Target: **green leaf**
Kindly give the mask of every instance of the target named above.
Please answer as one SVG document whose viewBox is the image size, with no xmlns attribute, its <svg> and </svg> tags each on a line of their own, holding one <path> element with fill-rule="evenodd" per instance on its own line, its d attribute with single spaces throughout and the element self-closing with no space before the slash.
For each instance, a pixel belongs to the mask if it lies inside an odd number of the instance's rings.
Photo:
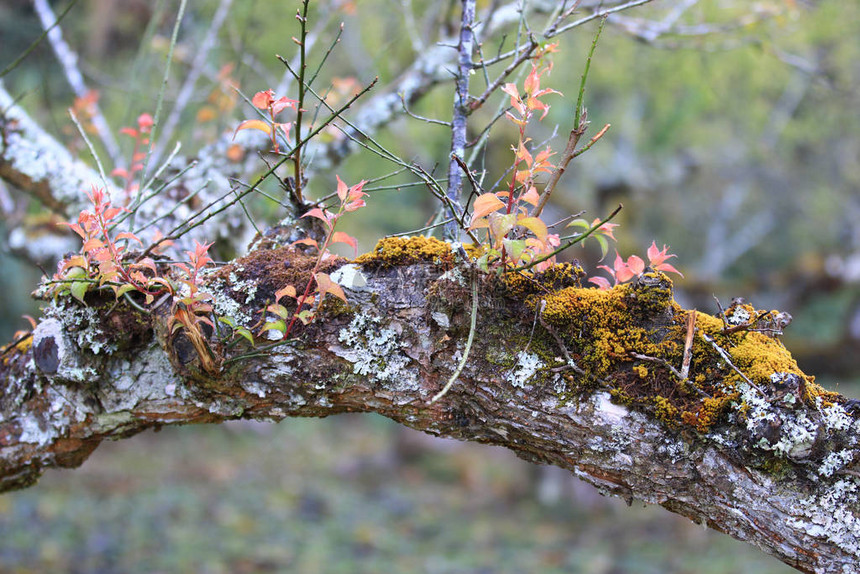
<svg viewBox="0 0 860 574">
<path fill-rule="evenodd" d="M 216 318 L 218 321 L 223 323 L 229 326 L 231 329 L 236 330 L 237 328 L 236 323 L 232 318 L 224 316 L 220 316 Z"/>
<path fill-rule="evenodd" d="M 286 319 L 291 313 L 282 305 L 275 303 L 277 304 L 271 304 L 267 307 L 267 311 L 272 313 L 278 316 L 282 319 Z"/>
<path fill-rule="evenodd" d="M 118 300 L 124 294 L 135 290 L 134 286 L 130 284 L 123 284 L 115 289 L 115 296 Z"/>
<path fill-rule="evenodd" d="M 576 219 L 567 224 L 566 227 L 574 227 L 583 229 L 584 231 L 590 229 L 591 225 L 585 220 L 580 218 L 581 219 Z"/>
<path fill-rule="evenodd" d="M 275 321 L 266 322 L 264 326 L 262 327 L 261 332 L 265 332 L 271 330 L 275 330 L 285 333 L 287 328 L 286 324 L 284 320 L 279 319 Z"/>
<path fill-rule="evenodd" d="M 236 333 L 241 336 L 248 340 L 251 345 L 254 346 L 254 338 L 251 332 L 247 328 L 243 327 L 237 327 L 235 330 Z"/>
<path fill-rule="evenodd" d="M 76 266 L 72 267 L 66 271 L 65 276 L 66 279 L 82 279 L 87 277 L 87 273 L 85 269 Z"/>
<path fill-rule="evenodd" d="M 526 249 L 526 240 L 515 240 L 505 239 L 503 242 L 506 251 L 515 264 L 522 258 L 523 253 Z"/>
<path fill-rule="evenodd" d="M 601 261 L 606 257 L 609 248 L 608 241 L 604 236 L 597 234 L 590 236 L 599 242 L 601 249 Z"/>
<path fill-rule="evenodd" d="M 70 286 L 70 289 L 72 296 L 79 300 L 79 301 L 85 305 L 84 297 L 90 286 L 90 282 L 80 281 L 73 281 Z"/>
</svg>

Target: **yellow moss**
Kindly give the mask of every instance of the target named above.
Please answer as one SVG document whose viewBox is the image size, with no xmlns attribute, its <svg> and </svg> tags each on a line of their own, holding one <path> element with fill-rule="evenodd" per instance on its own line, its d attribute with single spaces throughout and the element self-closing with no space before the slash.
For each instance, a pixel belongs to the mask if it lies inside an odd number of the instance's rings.
<svg viewBox="0 0 860 574">
<path fill-rule="evenodd" d="M 713 425 L 717 423 L 722 414 L 730 407 L 731 402 L 737 398 L 736 394 L 727 397 L 711 398 L 705 398 L 702 402 L 701 407 L 695 416 L 694 421 L 691 421 L 691 426 L 695 426 L 700 432 L 708 432 Z"/>
<path fill-rule="evenodd" d="M 384 267 L 389 267 L 397 265 L 408 265 L 421 262 L 440 264 L 453 264 L 453 259 L 450 244 L 437 239 L 419 236 L 407 238 L 393 237 L 381 239 L 372 252 L 362 255 L 356 259 L 355 263 L 367 266 Z"/>
<path fill-rule="evenodd" d="M 776 340 L 758 332 L 745 332 L 735 346 L 728 349 L 731 355 L 733 363 L 748 377 L 757 384 L 767 384 L 772 373 L 793 373 L 805 377 L 786 348 Z"/>
<path fill-rule="evenodd" d="M 9 364 L 10 359 L 16 354 L 24 354 L 31 349 L 33 340 L 32 334 L 20 340 L 10 349 L 8 345 L 0 347 L 0 352 L 3 356 L 3 364 Z M 26 333 L 19 331 L 15 333 L 14 338 L 17 339 L 21 338 Z"/>
<path fill-rule="evenodd" d="M 659 396 L 654 397 L 654 404 L 656 408 L 655 414 L 656 418 L 670 425 L 674 425 L 677 424 L 678 409 L 665 397 L 657 395 Z"/>
<path fill-rule="evenodd" d="M 649 372 L 647 368 L 643 365 L 637 365 L 633 367 L 633 370 L 639 377 L 640 378 L 644 379 L 648 377 Z"/>
</svg>

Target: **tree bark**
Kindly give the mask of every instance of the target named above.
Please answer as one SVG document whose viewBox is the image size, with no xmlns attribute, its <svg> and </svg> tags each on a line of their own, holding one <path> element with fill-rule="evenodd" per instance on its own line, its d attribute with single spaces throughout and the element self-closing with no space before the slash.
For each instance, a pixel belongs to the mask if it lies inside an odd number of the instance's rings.
<svg viewBox="0 0 860 574">
<path fill-rule="evenodd" d="M 207 334 L 216 369 L 206 372 L 185 331 L 167 332 L 172 303 L 164 302 L 149 313 L 89 293 L 86 307 L 67 296 L 52 302 L 30 338 L 4 348 L 0 367 L 0 490 L 32 486 L 47 467 L 78 467 L 101 442 L 169 424 L 212 423 L 241 418 L 275 421 L 294 416 L 322 417 L 345 412 L 376 412 L 410 427 L 436 435 L 505 446 L 526 460 L 563 467 L 607 493 L 655 504 L 750 543 L 803 572 L 854 572 L 860 550 L 860 505 L 857 498 L 858 473 L 853 469 L 860 427 L 853 402 L 822 389 L 800 371 L 766 324 L 741 322 L 750 307 L 739 303 L 726 311 L 726 322 L 697 312 L 690 346 L 689 379 L 679 380 L 690 313 L 673 302 L 671 282 L 663 274 L 647 272 L 629 284 L 606 291 L 578 288 L 575 268 L 560 265 L 541 275 L 500 277 L 483 273 L 456 257 L 443 242 L 415 238 L 383 240 L 375 252 L 350 263 L 336 261 L 327 270 L 346 292 L 348 304 L 329 297 L 316 320 L 287 341 L 230 345 L 214 331 Z M 284 283 L 303 285 L 314 259 L 270 244 L 209 274 L 204 289 L 213 294 L 217 314 L 249 326 Z M 429 403 L 462 361 L 470 326 L 473 280 L 478 290 L 477 329 L 460 377 L 441 401 Z"/>
</svg>

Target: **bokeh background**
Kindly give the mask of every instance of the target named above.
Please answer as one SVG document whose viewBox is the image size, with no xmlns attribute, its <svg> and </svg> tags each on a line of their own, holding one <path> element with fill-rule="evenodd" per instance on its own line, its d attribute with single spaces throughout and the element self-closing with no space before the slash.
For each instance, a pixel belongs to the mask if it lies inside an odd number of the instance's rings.
<svg viewBox="0 0 860 574">
<path fill-rule="evenodd" d="M 256 572 L 659 573 L 790 572 L 789 568 L 747 546 L 658 509 L 608 498 L 563 472 L 529 465 L 503 450 L 436 439 L 415 433 L 375 416 L 344 416 L 326 420 L 294 420 L 272 425 L 243 422 L 208 428 L 173 428 L 100 447 L 80 470 L 49 472 L 36 488 L 0 496 L 0 572 Z M 676 280 L 678 300 L 685 306 L 716 313 L 715 295 L 724 304 L 741 295 L 759 308 L 786 310 L 795 317 L 783 340 L 805 370 L 826 386 L 860 398 L 860 3 L 831 0 L 657 2 L 613 18 L 600 42 L 590 73 L 586 101 L 593 130 L 611 122 L 608 136 L 573 163 L 552 206 L 559 217 L 585 209 L 592 219 L 623 203 L 617 246 L 622 255 L 643 254 L 651 240 L 670 245 L 685 278 Z M 61 26 L 112 125 L 131 125 L 138 113 L 153 112 L 178 1 L 81 0 Z M 235 2 L 177 134 L 189 155 L 251 113 L 226 85 L 237 85 L 248 95 L 278 84 L 284 70 L 273 54 L 292 55 L 297 3 L 257 1 Z M 383 84 L 394 79 L 456 11 L 456 2 L 364 0 L 312 3 L 311 19 L 329 23 L 312 57 L 318 62 L 342 21 L 345 32 L 318 81 L 344 93 L 378 75 Z M 3 81 L 43 126 L 74 150 L 82 147 L 66 112 L 75 100 L 47 43 L 41 45 Z M 5 239 L 14 226 L 39 220 L 41 208 L 3 186 L 3 220 L 0 224 L 0 339 L 27 325 L 21 314 L 39 315 L 28 295 L 43 271 L 12 254 Z M 435 208 L 435 199 L 404 177 L 387 181 L 392 189 L 373 192 L 368 208 L 343 221 L 366 251 L 380 235 L 422 227 Z M 563 92 L 533 137 L 563 147 L 586 54 L 597 23 L 563 37 L 546 85 Z M 430 168 L 447 156 L 450 135 L 444 128 L 404 117 L 375 136 L 387 147 Z M 0 69 L 12 61 L 42 32 L 29 1 L 5 0 L 0 5 Z M 166 99 L 168 108 L 220 2 L 199 0 L 188 3 Z M 493 181 L 510 163 L 514 131 L 499 124 L 483 159 Z M 348 183 L 389 173 L 393 168 L 374 156 L 358 154 L 336 168 Z M 422 116 L 450 119 L 451 84 L 436 88 L 411 111 Z M 644 34 L 682 3 L 688 8 L 671 33 L 653 39 Z M 275 221 L 283 214 L 275 204 L 259 197 L 251 207 L 259 221 Z M 310 181 L 312 196 L 332 190 L 333 173 L 319 172 Z M 594 274 L 599 253 L 589 250 L 571 252 Z M 473 120 L 480 127 L 497 108 L 490 106 Z M 488 39 L 482 49 L 495 54 L 500 40 Z"/>
</svg>

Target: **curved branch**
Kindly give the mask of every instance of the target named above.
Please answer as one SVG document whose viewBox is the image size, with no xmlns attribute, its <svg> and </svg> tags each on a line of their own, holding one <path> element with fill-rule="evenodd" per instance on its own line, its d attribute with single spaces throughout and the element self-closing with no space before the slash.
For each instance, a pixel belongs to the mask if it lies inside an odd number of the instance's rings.
<svg viewBox="0 0 860 574">
<path fill-rule="evenodd" d="M 689 380 L 680 380 L 660 362 L 680 366 L 689 329 L 689 313 L 673 303 L 671 282 L 662 274 L 646 273 L 632 283 L 607 291 L 580 288 L 564 265 L 543 276 L 482 277 L 479 282 L 480 313 L 471 353 L 456 385 L 436 404 L 430 401 L 459 366 L 469 328 L 467 269 L 456 266 L 453 255 L 433 239 L 386 239 L 381 248 L 352 264 L 334 263 L 329 275 L 348 293 L 349 305 L 325 303 L 318 319 L 293 340 L 241 351 L 212 337 L 208 343 L 224 365 L 218 374 L 205 374 L 186 336 L 167 332 L 171 305 L 160 305 L 149 317 L 130 307 L 92 299 L 88 308 L 66 297 L 53 304 L 28 341 L 2 351 L 0 363 L 0 490 L 31 486 L 47 467 L 79 465 L 104 438 L 119 438 L 166 424 L 208 423 L 240 418 L 279 420 L 289 416 L 323 416 L 352 411 L 375 412 L 427 433 L 505 446 L 526 460 L 563 467 L 608 493 L 653 503 L 749 542 L 804 572 L 844 572 L 853 568 L 860 553 L 860 480 L 854 467 L 860 427 L 852 402 L 820 388 L 798 370 L 783 346 L 756 328 L 723 334 L 723 321 L 697 312 Z M 285 282 L 299 283 L 310 258 L 284 248 L 255 251 L 210 275 L 206 284 L 218 312 L 245 326 Z M 731 360 L 716 352 L 705 336 L 721 345 Z M 740 369 L 762 392 L 743 382 L 735 370 Z M 729 307 L 729 321 L 743 315 Z"/>
</svg>

